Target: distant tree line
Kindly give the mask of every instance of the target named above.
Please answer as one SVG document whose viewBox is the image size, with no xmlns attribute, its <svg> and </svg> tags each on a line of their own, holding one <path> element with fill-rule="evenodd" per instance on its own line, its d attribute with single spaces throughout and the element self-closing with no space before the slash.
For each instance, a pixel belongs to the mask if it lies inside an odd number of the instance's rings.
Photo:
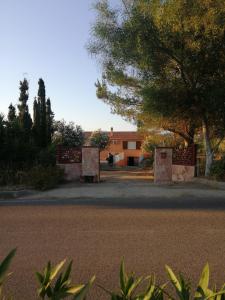
<svg viewBox="0 0 225 300">
<path fill-rule="evenodd" d="M 48 147 L 52 142 L 54 114 L 51 108 L 51 102 L 49 98 L 46 99 L 46 94 L 44 81 L 40 78 L 38 82 L 38 93 L 34 100 L 33 107 L 33 120 L 30 113 L 28 105 L 29 93 L 29 85 L 27 79 L 20 81 L 20 85 L 19 87 L 20 93 L 17 107 L 12 104 L 9 105 L 7 119 L 6 119 L 2 113 L 0 116 L 0 141 L 1 145 L 0 150 L 0 158 L 1 164 L 13 165 L 18 164 L 30 163 L 35 160 L 35 158 L 40 151 Z"/>
<path fill-rule="evenodd" d="M 29 84 L 27 79 L 20 81 L 19 88 L 19 97 L 17 105 L 10 104 L 8 108 L 8 113 L 7 117 L 0 113 L 0 167 L 6 168 L 12 170 L 25 170 L 33 166 L 40 165 L 48 166 L 49 165 L 55 165 L 55 148 L 58 144 L 66 146 L 77 147 L 82 147 L 86 141 L 89 145 L 98 147 L 102 150 L 110 142 L 106 138 L 104 132 L 98 131 L 97 138 L 95 132 L 88 143 L 85 138 L 85 134 L 81 126 L 76 125 L 72 122 L 67 123 L 63 120 L 59 121 L 54 121 L 54 114 L 52 110 L 50 98 L 46 98 L 46 92 L 44 80 L 41 77 L 38 82 L 38 90 L 37 95 L 34 99 L 33 104 L 33 118 L 29 110 L 28 104 L 29 96 Z"/>
</svg>

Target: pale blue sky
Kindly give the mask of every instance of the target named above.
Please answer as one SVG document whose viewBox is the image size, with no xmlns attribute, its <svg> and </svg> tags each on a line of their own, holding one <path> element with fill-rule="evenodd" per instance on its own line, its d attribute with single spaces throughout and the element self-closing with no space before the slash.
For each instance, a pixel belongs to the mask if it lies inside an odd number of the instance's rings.
<svg viewBox="0 0 225 300">
<path fill-rule="evenodd" d="M 135 127 L 118 116 L 112 115 L 108 106 L 96 98 L 94 82 L 100 77 L 100 68 L 94 59 L 90 57 L 85 48 L 89 37 L 91 25 L 95 17 L 95 13 L 92 7 L 93 0 L 0 0 L 0 112 L 7 113 L 10 102 L 14 104 L 18 103 L 19 89 L 19 81 L 25 77 L 29 80 L 30 90 L 29 106 L 32 114 L 33 97 L 37 94 L 38 80 L 41 76 L 45 80 L 47 96 L 51 98 L 53 111 L 56 119 L 64 119 L 68 121 L 72 121 L 82 126 L 84 130 L 92 130 L 100 128 L 108 131 L 112 125 L 115 130 L 135 130 Z M 121 0 L 110 0 L 114 5 Z"/>
</svg>

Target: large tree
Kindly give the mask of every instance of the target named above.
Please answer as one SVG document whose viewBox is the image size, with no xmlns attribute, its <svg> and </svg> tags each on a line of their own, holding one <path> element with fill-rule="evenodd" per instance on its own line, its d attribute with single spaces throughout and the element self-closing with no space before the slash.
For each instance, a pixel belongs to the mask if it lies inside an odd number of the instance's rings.
<svg viewBox="0 0 225 300">
<path fill-rule="evenodd" d="M 46 147 L 47 143 L 47 137 L 46 118 L 46 97 L 45 84 L 43 79 L 41 77 L 38 82 L 39 87 L 38 90 L 38 99 L 39 117 L 39 142 L 41 147 Z"/>
<path fill-rule="evenodd" d="M 96 7 L 98 14 L 93 30 L 94 39 L 90 42 L 89 49 L 92 54 L 96 55 L 102 64 L 103 70 L 103 80 L 97 82 L 97 96 L 110 105 L 114 112 L 133 118 L 143 113 L 149 114 L 149 119 L 158 117 L 168 121 L 185 122 L 191 130 L 201 126 L 203 131 L 206 153 L 206 175 L 209 174 L 214 152 L 225 135 L 225 32 L 225 0 L 215 0 L 152 0 L 122 1 L 124 5 L 124 11 L 110 8 L 107 0 L 102 0 L 97 3 Z M 217 140 L 214 146 L 212 140 Z"/>
<path fill-rule="evenodd" d="M 110 142 L 110 140 L 109 136 L 107 132 L 103 132 L 100 128 L 99 130 L 92 132 L 91 136 L 90 137 L 90 145 L 93 147 L 98 147 L 100 150 L 101 151 L 105 149 L 109 146 Z"/>
<path fill-rule="evenodd" d="M 17 118 L 16 115 L 16 110 L 15 106 L 11 105 L 13 104 L 11 103 L 8 108 L 8 117 L 7 115 L 8 119 L 8 122 L 11 124 L 15 122 Z"/>
<path fill-rule="evenodd" d="M 46 137 L 47 143 L 48 145 L 52 143 L 51 142 L 53 131 L 53 125 L 54 113 L 52 111 L 51 106 L 51 102 L 49 97 L 46 102 Z"/>
<path fill-rule="evenodd" d="M 72 122 L 67 123 L 63 120 L 61 121 L 56 121 L 54 125 L 54 133 L 53 140 L 55 144 L 66 146 L 75 147 L 81 147 L 84 145 L 85 139 L 85 135 L 83 130 L 80 125 L 76 125 Z"/>
<path fill-rule="evenodd" d="M 53 122 L 54 114 L 52 111 L 51 106 L 51 102 L 49 98 L 46 101 L 46 97 L 45 84 L 42 78 L 40 78 L 38 82 L 39 87 L 38 90 L 38 97 L 34 99 L 33 110 L 33 134 L 37 145 L 44 148 L 50 144 L 53 131 Z"/>
<path fill-rule="evenodd" d="M 32 120 L 30 115 L 28 106 L 27 102 L 29 97 L 28 91 L 29 89 L 29 85 L 27 80 L 25 79 L 22 81 L 20 81 L 20 88 L 19 86 L 20 92 L 18 108 L 18 119 L 21 130 L 24 132 L 26 139 L 29 139 L 32 126 Z"/>
</svg>

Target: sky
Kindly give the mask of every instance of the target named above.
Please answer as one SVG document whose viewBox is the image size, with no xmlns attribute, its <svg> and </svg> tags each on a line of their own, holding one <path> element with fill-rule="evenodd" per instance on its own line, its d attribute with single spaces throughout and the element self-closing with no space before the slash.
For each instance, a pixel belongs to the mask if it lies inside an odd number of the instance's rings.
<svg viewBox="0 0 225 300">
<path fill-rule="evenodd" d="M 99 129 L 108 130 L 112 127 L 116 130 L 136 130 L 135 126 L 125 121 L 119 116 L 111 114 L 109 106 L 97 99 L 94 83 L 101 77 L 101 69 L 94 58 L 89 55 L 85 47 L 90 39 L 91 26 L 95 19 L 95 12 L 92 7 L 94 0 L 0 0 L 0 111 L 7 115 L 9 103 L 17 104 L 19 95 L 19 81 L 26 77 L 29 82 L 29 107 L 32 115 L 33 98 L 37 95 L 39 77 L 44 79 L 46 87 L 46 94 L 51 100 L 56 120 L 64 119 L 68 121 L 72 121 L 81 126 L 85 130 L 94 130 Z M 111 0 L 113 5 L 118 5 L 119 0 Z"/>
</svg>

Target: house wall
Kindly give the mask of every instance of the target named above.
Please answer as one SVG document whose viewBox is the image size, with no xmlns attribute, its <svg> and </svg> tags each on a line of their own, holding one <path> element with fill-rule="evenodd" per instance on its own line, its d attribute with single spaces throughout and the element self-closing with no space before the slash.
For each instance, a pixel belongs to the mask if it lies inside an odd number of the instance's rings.
<svg viewBox="0 0 225 300">
<path fill-rule="evenodd" d="M 107 151 L 102 151 L 100 154 L 100 161 L 102 162 L 106 162 L 106 158 L 108 157 L 109 152 L 114 155 L 119 154 L 123 154 L 124 159 L 114 163 L 116 164 L 114 165 L 121 166 L 127 166 L 128 158 L 129 157 L 134 157 L 138 159 L 142 156 L 143 156 L 143 154 L 141 150 L 135 150 L 121 149 L 121 148 L 117 150 L 117 151 L 110 147 Z"/>
</svg>

